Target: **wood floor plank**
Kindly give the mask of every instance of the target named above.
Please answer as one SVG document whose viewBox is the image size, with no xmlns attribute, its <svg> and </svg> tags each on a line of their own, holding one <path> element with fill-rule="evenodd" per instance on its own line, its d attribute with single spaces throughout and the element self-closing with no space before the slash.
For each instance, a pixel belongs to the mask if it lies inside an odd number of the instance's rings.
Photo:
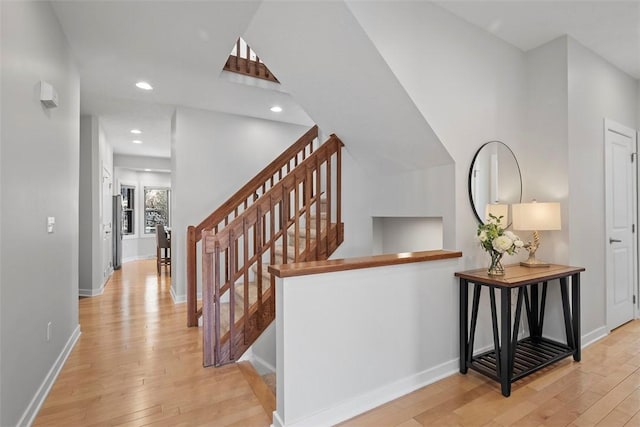
<svg viewBox="0 0 640 427">
<path fill-rule="evenodd" d="M 71 426 L 226 425 L 236 423 L 240 425 L 269 426 L 272 413 L 266 413 L 240 370 L 234 365 L 217 368 L 202 368 L 202 330 L 186 327 L 186 308 L 184 304 L 175 305 L 169 296 L 170 280 L 168 275 L 157 276 L 154 259 L 125 263 L 120 271 L 116 271 L 106 286 L 104 294 L 98 297 L 79 299 L 79 315 L 82 334 L 35 420 L 34 426 Z"/>
<path fill-rule="evenodd" d="M 471 371 L 466 375 L 453 375 L 345 422 L 340 425 L 353 426 L 382 426 L 414 425 L 413 420 L 421 425 L 504 426 L 551 426 L 616 425 L 624 425 L 628 427 L 640 427 L 640 370 L 638 359 L 640 352 L 640 321 L 636 320 L 616 330 L 612 334 L 583 350 L 583 357 L 580 363 L 566 359 L 514 384 L 510 398 L 504 398 L 497 383 Z"/>
<path fill-rule="evenodd" d="M 189 426 L 268 426 L 271 422 L 271 413 L 266 412 L 242 371 L 235 365 L 206 369 L 202 367 L 202 329 L 186 327 L 185 304 L 174 305 L 169 294 L 170 282 L 168 275 L 156 276 L 154 260 L 129 262 L 111 278 L 102 296 L 79 299 L 79 314 L 82 334 L 34 422 L 35 426 L 92 426 L 96 427 Z M 566 359 L 514 384 L 510 398 L 501 396 L 499 384 L 471 371 L 466 375 L 456 374 L 381 406 L 343 423 L 348 426 L 391 426 L 414 427 L 421 425 L 500 426 L 545 425 L 549 426 L 588 425 L 639 427 L 640 423 L 640 321 L 636 320 L 617 329 L 605 338 L 585 349 L 580 364 Z"/>
</svg>

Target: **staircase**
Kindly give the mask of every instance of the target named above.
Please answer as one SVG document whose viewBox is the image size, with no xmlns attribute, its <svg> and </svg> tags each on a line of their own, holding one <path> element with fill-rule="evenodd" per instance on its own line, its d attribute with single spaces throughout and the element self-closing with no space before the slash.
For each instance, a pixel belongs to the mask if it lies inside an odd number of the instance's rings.
<svg viewBox="0 0 640 427">
<path fill-rule="evenodd" d="M 327 259 L 343 241 L 343 225 L 341 221 L 341 154 L 342 142 L 334 135 L 315 150 L 313 141 L 318 138 L 315 126 L 199 225 L 188 229 L 187 268 L 188 326 L 197 326 L 199 316 L 203 317 L 204 366 L 218 366 L 236 361 L 270 324 L 275 318 L 275 280 L 268 272 L 267 265 Z M 198 246 L 200 240 L 202 263 L 202 308 L 197 309 L 196 292 L 197 286 L 196 265 Z"/>
</svg>

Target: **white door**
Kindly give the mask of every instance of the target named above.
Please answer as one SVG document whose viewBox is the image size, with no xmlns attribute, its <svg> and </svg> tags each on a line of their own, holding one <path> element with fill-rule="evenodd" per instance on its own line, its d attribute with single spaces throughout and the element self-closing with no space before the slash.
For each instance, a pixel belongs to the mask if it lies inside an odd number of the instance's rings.
<svg viewBox="0 0 640 427">
<path fill-rule="evenodd" d="M 635 230 L 636 200 L 635 196 L 636 178 L 636 163 L 633 155 L 636 151 L 636 132 L 605 118 L 605 181 L 606 203 L 606 294 L 607 326 L 609 331 L 634 318 L 634 293 L 636 278 L 635 255 L 636 251 Z"/>
</svg>

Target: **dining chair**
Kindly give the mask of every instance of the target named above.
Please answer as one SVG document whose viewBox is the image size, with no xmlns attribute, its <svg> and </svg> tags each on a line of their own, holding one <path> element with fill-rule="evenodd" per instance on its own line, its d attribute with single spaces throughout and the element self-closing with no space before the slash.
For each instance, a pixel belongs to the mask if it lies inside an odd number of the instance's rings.
<svg viewBox="0 0 640 427">
<path fill-rule="evenodd" d="M 161 224 L 156 224 L 156 235 L 157 257 L 157 272 L 159 276 L 161 273 L 161 266 L 163 265 L 168 266 L 169 272 L 171 274 L 171 242 L 163 225 Z"/>
</svg>

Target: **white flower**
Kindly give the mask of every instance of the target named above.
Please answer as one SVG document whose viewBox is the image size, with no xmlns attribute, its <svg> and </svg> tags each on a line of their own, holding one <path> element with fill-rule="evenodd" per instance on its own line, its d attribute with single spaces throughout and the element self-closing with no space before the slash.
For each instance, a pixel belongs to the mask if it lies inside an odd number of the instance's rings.
<svg viewBox="0 0 640 427">
<path fill-rule="evenodd" d="M 487 239 L 487 234 L 485 230 L 482 230 L 478 236 L 479 241 L 481 242 L 485 242 Z"/>
<path fill-rule="evenodd" d="M 506 236 L 513 241 L 515 241 L 519 239 L 512 231 L 505 231 L 504 234 Z"/>
<path fill-rule="evenodd" d="M 522 248 L 524 246 L 524 242 L 522 240 L 518 239 L 516 241 L 515 239 L 513 243 L 516 248 Z"/>
<path fill-rule="evenodd" d="M 510 238 L 505 235 L 500 235 L 502 236 L 499 236 L 493 240 L 492 245 L 494 249 L 495 250 L 500 253 L 504 253 L 506 251 L 510 249 L 513 244 L 513 242 Z"/>
</svg>

